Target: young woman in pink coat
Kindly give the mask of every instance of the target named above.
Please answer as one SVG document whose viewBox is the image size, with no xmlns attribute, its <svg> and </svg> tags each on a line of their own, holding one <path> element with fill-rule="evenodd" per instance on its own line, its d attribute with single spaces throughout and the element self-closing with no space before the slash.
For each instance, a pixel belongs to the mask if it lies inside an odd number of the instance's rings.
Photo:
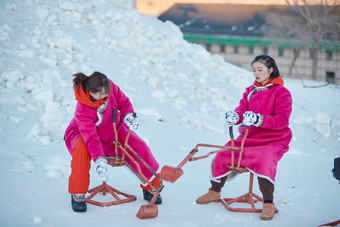
<svg viewBox="0 0 340 227">
<path fill-rule="evenodd" d="M 248 136 L 245 142 L 244 149 L 242 157 L 241 166 L 246 168 L 257 176 L 260 190 L 262 192 L 264 201 L 263 209 L 260 218 L 263 220 L 269 220 L 273 218 L 275 211 L 275 205 L 273 201 L 274 186 L 277 167 L 277 163 L 288 150 L 292 135 L 289 125 L 289 119 L 292 109 L 292 98 L 290 93 L 283 85 L 284 83 L 280 76 L 278 68 L 273 58 L 265 55 L 260 55 L 255 58 L 252 63 L 253 74 L 255 78 L 254 84 L 246 88 L 238 107 L 233 111 L 226 112 L 226 122 L 228 126 L 231 126 L 242 123 L 239 129 L 240 133 L 239 137 L 235 140 L 235 146 L 239 148 L 247 125 L 250 126 Z M 208 192 L 197 199 L 197 204 L 203 204 L 220 201 L 220 192 L 226 181 L 230 179 L 236 175 L 226 167 L 231 164 L 231 151 L 226 151 L 217 154 L 213 160 L 212 165 L 211 187 Z M 230 140 L 225 146 L 232 146 Z M 235 160 L 239 159 L 236 152 Z"/>
<path fill-rule="evenodd" d="M 73 81 L 75 96 L 77 103 L 74 116 L 65 132 L 65 143 L 72 157 L 71 166 L 71 174 L 69 178 L 69 192 L 71 196 L 72 207 L 75 212 L 82 212 L 86 211 L 87 207 L 85 195 L 88 191 L 90 180 L 89 172 L 91 159 L 96 163 L 96 172 L 103 181 L 107 181 L 106 170 L 107 172 L 107 163 L 106 156 L 115 156 L 115 151 L 113 142 L 115 137 L 113 128 L 112 111 L 116 109 L 116 120 L 118 139 L 121 144 L 124 144 L 126 136 L 130 129 L 138 129 L 138 118 L 133 114 L 134 110 L 128 97 L 110 80 L 103 74 L 95 71 L 92 75 L 88 76 L 82 73 L 75 73 Z M 132 130 L 129 139 L 129 144 L 154 171 L 158 171 L 159 165 L 153 156 L 149 148 L 143 140 L 136 135 Z M 150 201 L 153 196 L 150 186 L 138 175 L 136 166 L 130 159 L 126 158 L 127 162 L 127 166 L 141 181 L 144 199 Z M 157 188 L 161 182 L 137 159 L 142 172 L 148 180 L 152 182 Z M 161 196 L 158 196 L 155 203 L 159 205 L 162 201 Z"/>
</svg>

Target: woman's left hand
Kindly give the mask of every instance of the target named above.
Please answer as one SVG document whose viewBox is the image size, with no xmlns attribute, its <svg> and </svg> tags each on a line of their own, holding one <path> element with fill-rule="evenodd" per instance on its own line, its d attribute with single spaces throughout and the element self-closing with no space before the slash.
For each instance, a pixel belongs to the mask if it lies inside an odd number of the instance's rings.
<svg viewBox="0 0 340 227">
<path fill-rule="evenodd" d="M 254 125 L 258 122 L 258 117 L 259 119 L 258 115 L 251 111 L 246 111 L 243 115 L 243 125 L 249 126 Z"/>
<path fill-rule="evenodd" d="M 127 126 L 128 126 L 130 130 L 134 130 L 138 129 L 139 123 L 139 121 L 137 117 L 136 113 L 127 113 L 124 118 L 124 121 Z"/>
<path fill-rule="evenodd" d="M 96 171 L 98 175 L 101 180 L 106 182 L 108 180 L 107 173 L 107 160 L 103 157 L 98 157 L 95 162 L 96 166 Z"/>
</svg>

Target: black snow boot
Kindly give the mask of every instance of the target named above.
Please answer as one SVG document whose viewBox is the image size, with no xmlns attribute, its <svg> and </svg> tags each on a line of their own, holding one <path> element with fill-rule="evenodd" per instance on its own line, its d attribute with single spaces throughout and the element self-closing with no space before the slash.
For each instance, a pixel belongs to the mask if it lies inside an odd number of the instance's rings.
<svg viewBox="0 0 340 227">
<path fill-rule="evenodd" d="M 143 189 L 143 195 L 144 199 L 150 202 L 153 197 L 153 196 L 155 192 L 156 191 L 151 190 L 147 190 Z M 161 204 L 162 202 L 162 198 L 160 194 L 159 194 L 156 199 L 154 203 L 155 204 Z"/>
<path fill-rule="evenodd" d="M 87 202 L 86 204 L 85 194 L 71 194 L 71 202 L 73 211 L 78 212 L 85 212 L 87 209 Z"/>
</svg>

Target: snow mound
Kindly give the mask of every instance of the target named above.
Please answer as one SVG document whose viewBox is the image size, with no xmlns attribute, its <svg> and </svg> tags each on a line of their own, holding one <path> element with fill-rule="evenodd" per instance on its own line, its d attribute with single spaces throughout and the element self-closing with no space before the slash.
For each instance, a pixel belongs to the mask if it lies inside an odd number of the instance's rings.
<svg viewBox="0 0 340 227">
<path fill-rule="evenodd" d="M 156 109 L 155 113 L 144 116 L 159 120 L 162 115 L 162 121 L 178 123 L 187 127 L 223 131 L 220 125 L 221 121 L 217 121 L 212 125 L 200 124 L 208 118 L 222 119 L 223 112 L 234 108 L 237 103 L 231 97 L 235 94 L 242 94 L 245 84 L 249 84 L 251 76 L 248 72 L 226 63 L 220 56 L 212 56 L 200 46 L 187 43 L 178 27 L 170 22 L 164 22 L 138 14 L 135 10 L 127 10 L 132 3 L 128 1 L 89 1 L 85 4 L 80 0 L 47 2 L 42 0 L 26 0 L 24 1 L 2 1 L 1 6 L 1 23 L 0 27 L 1 47 L 4 51 L 2 57 L 0 73 L 3 93 L 12 88 L 19 95 L 21 111 L 31 110 L 34 106 L 41 116 L 39 123 L 34 124 L 27 136 L 44 144 L 61 139 L 61 135 L 72 117 L 75 103 L 72 88 L 72 75 L 79 71 L 90 74 L 94 71 L 101 71 L 121 87 L 123 91 L 129 95 L 138 113 L 139 109 Z M 156 110 L 166 105 L 169 111 Z M 15 20 L 5 19 L 10 15 L 15 15 Z M 20 122 L 22 119 L 11 117 L 13 121 Z M 173 112 L 180 112 L 179 117 L 174 117 Z M 145 100 L 152 101 L 145 106 Z M 6 59 L 21 59 L 11 61 Z"/>
</svg>

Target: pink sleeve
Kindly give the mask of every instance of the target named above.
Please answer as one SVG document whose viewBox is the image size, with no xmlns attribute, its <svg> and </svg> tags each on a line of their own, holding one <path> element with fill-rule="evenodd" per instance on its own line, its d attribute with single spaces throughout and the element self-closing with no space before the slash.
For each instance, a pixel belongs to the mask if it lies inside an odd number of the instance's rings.
<svg viewBox="0 0 340 227">
<path fill-rule="evenodd" d="M 95 160 L 100 156 L 105 157 L 104 151 L 102 145 L 102 144 L 97 133 L 97 131 L 95 123 L 97 119 L 96 116 L 96 111 L 82 104 L 78 103 L 76 109 L 75 115 L 75 119 L 79 129 L 79 131 L 84 141 L 90 155 L 93 160 Z"/>
<path fill-rule="evenodd" d="M 292 111 L 292 98 L 291 94 L 286 88 L 282 86 L 282 89 L 277 90 L 277 96 L 275 100 L 274 107 L 274 114 L 272 115 L 264 115 L 263 122 L 263 123 L 261 127 L 264 128 L 275 130 L 279 130 L 288 127 L 289 123 L 289 118 Z"/>
<path fill-rule="evenodd" d="M 120 111 L 122 116 L 124 117 L 126 113 L 134 113 L 134 110 L 132 105 L 129 99 L 120 89 L 120 88 L 111 81 L 112 87 L 112 91 L 117 103 L 117 107 L 119 111 Z"/>
</svg>

